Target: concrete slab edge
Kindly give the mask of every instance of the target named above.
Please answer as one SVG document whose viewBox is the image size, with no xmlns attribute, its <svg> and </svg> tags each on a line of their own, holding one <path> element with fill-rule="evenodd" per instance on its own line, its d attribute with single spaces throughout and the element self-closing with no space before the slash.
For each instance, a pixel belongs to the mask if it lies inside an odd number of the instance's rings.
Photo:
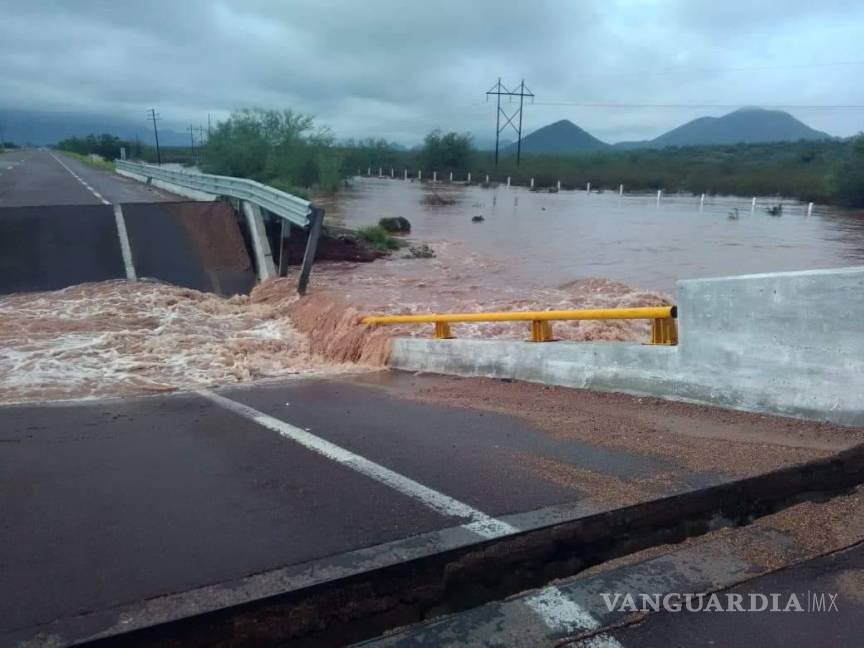
<svg viewBox="0 0 864 648">
<path fill-rule="evenodd" d="M 36 628 L 24 629 L 7 638 L 22 646 L 56 646 L 90 642 L 133 645 L 167 642 L 203 646 L 230 639 L 232 645 L 279 644 L 286 641 L 351 642 L 377 636 L 390 629 L 435 616 L 473 607 L 576 573 L 588 567 L 656 545 L 675 542 L 725 526 L 743 524 L 808 499 L 823 499 L 864 482 L 864 448 L 863 444 L 830 457 L 739 480 L 616 509 L 600 509 L 585 504 L 548 509 L 509 518 L 526 531 L 485 542 L 463 529 L 455 528 L 372 547 L 307 564 L 290 567 L 117 608 L 61 620 Z"/>
</svg>

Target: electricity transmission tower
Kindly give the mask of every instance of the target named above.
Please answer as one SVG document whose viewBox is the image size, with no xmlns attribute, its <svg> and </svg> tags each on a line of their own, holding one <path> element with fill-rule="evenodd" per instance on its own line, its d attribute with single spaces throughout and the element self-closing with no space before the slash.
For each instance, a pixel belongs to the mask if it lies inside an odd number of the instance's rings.
<svg viewBox="0 0 864 648">
<path fill-rule="evenodd" d="M 161 167 L 161 153 L 160 149 L 158 136 L 157 121 L 159 118 L 159 114 L 154 110 L 156 109 L 151 108 L 148 116 L 152 121 L 153 125 L 156 148 L 157 156 L 157 162 Z"/>
<path fill-rule="evenodd" d="M 498 167 L 500 134 L 509 126 L 517 133 L 517 146 L 516 165 L 519 166 L 521 155 L 522 116 L 525 97 L 530 97 L 533 103 L 535 95 L 525 86 L 524 79 L 517 88 L 510 90 L 503 85 L 499 76 L 497 83 L 486 93 L 487 98 L 492 95 L 497 97 L 496 129 L 495 164 Z M 501 105 L 501 96 L 509 97 L 509 103 L 513 102 L 514 96 L 519 98 L 518 107 L 509 116 Z M 518 126 L 513 121 L 518 117 Z M 502 126 L 502 115 L 505 119 Z"/>
</svg>

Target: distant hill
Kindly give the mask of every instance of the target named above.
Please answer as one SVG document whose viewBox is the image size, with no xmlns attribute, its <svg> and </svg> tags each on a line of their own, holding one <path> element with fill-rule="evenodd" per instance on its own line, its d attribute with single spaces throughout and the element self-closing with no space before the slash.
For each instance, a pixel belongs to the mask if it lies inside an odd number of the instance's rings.
<svg viewBox="0 0 864 648">
<path fill-rule="evenodd" d="M 831 135 L 811 128 L 788 113 L 783 111 L 754 108 L 743 108 L 721 117 L 701 117 L 686 123 L 650 141 L 638 142 L 624 142 L 616 144 L 616 148 L 660 148 L 670 146 L 719 145 L 728 144 L 831 139 Z"/>
<path fill-rule="evenodd" d="M 522 139 L 521 149 L 523 153 L 552 154 L 562 154 L 595 151 L 609 148 L 609 145 L 593 136 L 568 120 L 561 120 L 536 130 Z M 515 151 L 516 145 L 514 144 L 507 148 L 510 152 Z"/>
<path fill-rule="evenodd" d="M 108 133 L 126 140 L 133 140 L 137 137 L 145 144 L 153 145 L 153 136 L 152 125 L 146 119 L 145 112 L 142 108 L 140 121 L 94 114 L 30 111 L 0 108 L 0 127 L 6 140 L 19 144 L 51 145 L 69 137 Z M 189 144 L 189 134 L 170 129 L 166 124 L 160 124 L 159 131 L 160 143 L 167 146 L 184 146 Z"/>
</svg>

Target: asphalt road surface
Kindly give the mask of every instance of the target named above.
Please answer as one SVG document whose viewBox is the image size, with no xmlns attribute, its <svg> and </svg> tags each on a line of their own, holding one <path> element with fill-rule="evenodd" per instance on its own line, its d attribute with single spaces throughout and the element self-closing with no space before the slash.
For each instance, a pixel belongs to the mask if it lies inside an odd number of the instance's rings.
<svg viewBox="0 0 864 648">
<path fill-rule="evenodd" d="M 402 397 L 374 382 L 402 383 L 409 392 L 414 386 L 412 375 L 388 372 L 377 378 L 303 379 L 234 387 L 212 392 L 55 404 L 34 404 L 0 407 L 0 574 L 0 644 L 32 636 L 45 625 L 86 611 L 103 609 L 311 561 L 447 529 L 460 529 L 479 542 L 524 528 L 515 518 L 556 506 L 573 506 L 589 500 L 582 488 L 547 478 L 530 464 L 532 457 L 584 465 L 613 479 L 675 470 L 685 488 L 716 482 L 721 476 L 696 472 L 644 454 L 551 437 L 524 419 Z"/>
<path fill-rule="evenodd" d="M 11 207 L 49 205 L 80 205 L 168 201 L 179 200 L 176 196 L 155 188 L 91 167 L 58 152 L 41 149 L 25 149 L 6 152 L 0 155 L 0 207 Z"/>
<path fill-rule="evenodd" d="M 609 634 L 622 645 L 646 648 L 690 648 L 722 646 L 758 646 L 762 648 L 786 648 L 792 646 L 837 648 L 861 646 L 864 641 L 864 597 L 862 591 L 864 568 L 864 543 L 755 579 L 732 588 L 721 594 L 740 594 L 746 602 L 753 593 L 767 597 L 768 612 L 699 612 L 661 613 L 650 616 L 643 622 Z M 765 598 L 759 598 L 754 607 L 761 607 Z"/>
</svg>

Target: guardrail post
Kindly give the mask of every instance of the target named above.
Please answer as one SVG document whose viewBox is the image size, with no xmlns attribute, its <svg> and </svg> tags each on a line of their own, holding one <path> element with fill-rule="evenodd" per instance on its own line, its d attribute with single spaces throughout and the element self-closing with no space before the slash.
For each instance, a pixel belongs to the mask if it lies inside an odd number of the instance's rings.
<svg viewBox="0 0 864 648">
<path fill-rule="evenodd" d="M 677 323 L 676 319 L 670 318 L 658 318 L 652 320 L 651 333 L 651 344 L 656 345 L 676 345 L 678 341 Z"/>
<path fill-rule="evenodd" d="M 546 320 L 533 320 L 531 323 L 531 342 L 545 342 L 553 340 L 552 328 L 550 322 Z"/>
<path fill-rule="evenodd" d="M 286 219 L 281 219 L 280 244 L 279 251 L 278 274 L 281 278 L 287 276 L 288 260 L 287 249 L 287 244 L 290 238 L 291 230 L 291 223 Z"/>
<path fill-rule="evenodd" d="M 305 295 L 311 270 L 317 250 L 318 241 L 320 237 L 324 216 L 324 210 L 313 206 L 311 209 L 309 230 L 306 247 L 305 251 L 298 283 L 298 292 L 301 296 Z"/>
<path fill-rule="evenodd" d="M 435 322 L 434 338 L 439 339 L 451 339 L 455 336 L 452 335 L 448 322 Z"/>
<path fill-rule="evenodd" d="M 241 208 L 246 218 L 252 242 L 258 268 L 259 279 L 263 281 L 272 277 L 276 274 L 269 242 L 267 238 L 264 222 L 259 206 L 246 200 L 241 200 Z"/>
</svg>

